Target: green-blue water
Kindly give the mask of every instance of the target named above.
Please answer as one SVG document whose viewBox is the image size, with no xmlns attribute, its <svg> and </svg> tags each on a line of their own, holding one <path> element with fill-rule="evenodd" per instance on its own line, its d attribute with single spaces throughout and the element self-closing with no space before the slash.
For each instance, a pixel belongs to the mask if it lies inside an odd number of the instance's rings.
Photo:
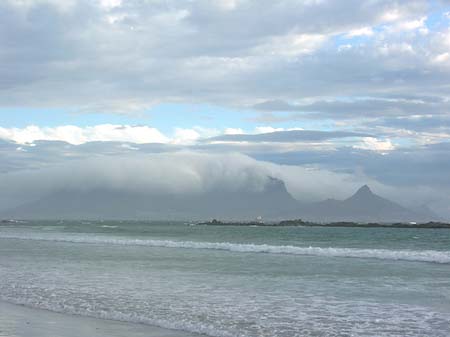
<svg viewBox="0 0 450 337">
<path fill-rule="evenodd" d="M 0 226 L 0 299 L 7 301 L 61 312 L 144 323 L 219 336 L 450 336 L 450 230 L 442 229 L 333 228 L 313 227 L 240 227 L 192 226 L 182 223 L 130 222 L 32 222 L 25 224 L 11 224 Z"/>
</svg>

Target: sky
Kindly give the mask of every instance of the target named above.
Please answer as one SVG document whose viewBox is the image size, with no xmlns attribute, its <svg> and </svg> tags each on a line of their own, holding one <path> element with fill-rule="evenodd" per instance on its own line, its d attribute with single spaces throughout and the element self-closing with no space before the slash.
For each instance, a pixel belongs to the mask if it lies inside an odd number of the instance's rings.
<svg viewBox="0 0 450 337">
<path fill-rule="evenodd" d="M 242 172 L 276 176 L 286 181 L 287 188 L 297 199 L 305 201 L 348 197 L 358 186 L 368 183 L 376 192 L 410 207 L 426 205 L 443 217 L 450 217 L 450 0 L 411 0 L 407 1 L 255 0 L 1 0 L 0 6 L 0 188 L 7 192 L 0 196 L 0 210 L 61 187 L 79 173 L 87 186 L 93 181 L 137 187 L 136 175 L 147 181 L 168 180 L 167 190 L 184 185 L 177 177 L 183 176 L 193 190 L 217 180 L 227 185 L 232 181 L 242 181 Z M 103 180 L 99 178 L 112 167 L 111 179 Z M 138 175 L 129 163 L 140 162 Z M 55 170 L 65 171 L 53 182 Z M 167 160 L 174 166 L 169 170 Z"/>
</svg>

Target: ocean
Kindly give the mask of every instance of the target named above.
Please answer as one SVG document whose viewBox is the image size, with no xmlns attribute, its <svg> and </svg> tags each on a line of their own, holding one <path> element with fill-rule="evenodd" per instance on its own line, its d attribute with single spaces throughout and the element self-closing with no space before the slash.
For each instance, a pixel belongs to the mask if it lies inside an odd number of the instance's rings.
<svg viewBox="0 0 450 337">
<path fill-rule="evenodd" d="M 450 229 L 438 229 L 286 227 L 264 227 L 204 226 L 171 222 L 32 221 L 24 224 L 4 224 L 0 226 L 0 300 L 12 303 L 64 313 L 146 324 L 215 336 L 450 336 Z"/>
</svg>

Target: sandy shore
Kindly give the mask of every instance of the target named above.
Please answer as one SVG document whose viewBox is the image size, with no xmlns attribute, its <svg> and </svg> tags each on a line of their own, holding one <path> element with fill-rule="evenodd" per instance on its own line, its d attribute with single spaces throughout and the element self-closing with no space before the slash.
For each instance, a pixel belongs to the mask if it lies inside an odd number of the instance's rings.
<svg viewBox="0 0 450 337">
<path fill-rule="evenodd" d="M 68 315 L 42 310 L 29 308 L 0 301 L 0 337 L 79 337 L 148 337 L 193 337 L 198 335 L 139 324 L 112 321 L 79 316 Z"/>
</svg>

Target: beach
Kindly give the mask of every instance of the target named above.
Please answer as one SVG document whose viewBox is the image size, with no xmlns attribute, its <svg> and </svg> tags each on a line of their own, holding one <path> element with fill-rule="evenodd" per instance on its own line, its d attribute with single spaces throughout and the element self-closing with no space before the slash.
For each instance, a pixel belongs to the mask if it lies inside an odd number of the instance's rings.
<svg viewBox="0 0 450 337">
<path fill-rule="evenodd" d="M 97 337 L 187 337 L 201 336 L 195 334 L 179 331 L 160 328 L 147 325 L 99 319 L 75 315 L 68 315 L 40 309 L 36 309 L 0 301 L 0 337 L 78 337 L 82 336 Z"/>
<path fill-rule="evenodd" d="M 33 221 L 19 225 L 9 224 L 0 227 L 0 267 L 1 335 L 34 337 L 47 336 L 191 336 L 195 334 L 216 337 L 306 336 L 447 337 L 450 333 L 450 232 L 446 229 L 288 227 L 214 226 L 191 226 L 180 222 Z"/>
</svg>

